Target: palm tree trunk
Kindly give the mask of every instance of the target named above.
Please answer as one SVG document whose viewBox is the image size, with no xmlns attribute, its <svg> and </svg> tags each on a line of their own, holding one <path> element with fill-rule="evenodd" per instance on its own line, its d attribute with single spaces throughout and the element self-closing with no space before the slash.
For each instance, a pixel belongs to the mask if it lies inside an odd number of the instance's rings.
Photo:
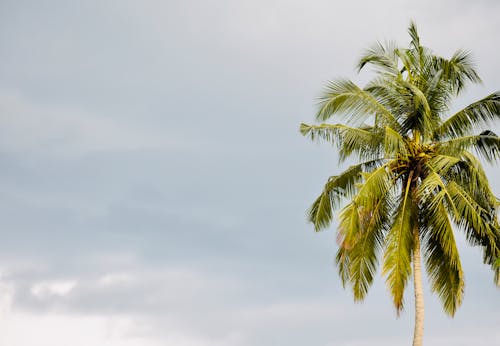
<svg viewBox="0 0 500 346">
<path fill-rule="evenodd" d="M 413 346 L 422 346 L 423 341 L 424 321 L 424 300 L 422 284 L 421 261 L 420 246 L 420 242 L 418 228 L 416 228 L 413 233 L 414 238 L 413 261 L 414 286 L 415 304 L 415 324 L 414 331 Z"/>
</svg>

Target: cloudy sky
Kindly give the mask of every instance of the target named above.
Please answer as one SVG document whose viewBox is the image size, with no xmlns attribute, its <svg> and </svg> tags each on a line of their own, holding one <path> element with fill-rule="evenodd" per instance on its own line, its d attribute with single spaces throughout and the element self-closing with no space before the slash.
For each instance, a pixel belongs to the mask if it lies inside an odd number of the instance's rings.
<svg viewBox="0 0 500 346">
<path fill-rule="evenodd" d="M 458 47 L 472 50 L 485 84 L 472 88 L 456 104 L 456 108 L 500 88 L 499 50 L 498 44 L 500 5 L 497 1 L 425 1 L 185 0 L 43 1 L 1 0 L 0 7 L 0 345 L 4 346 L 234 346 L 317 345 L 322 346 L 409 345 L 413 331 L 412 291 L 406 291 L 407 308 L 398 320 L 380 274 L 364 304 L 354 304 L 350 292 L 342 290 L 333 262 L 336 246 L 334 229 L 315 235 L 304 214 L 328 177 L 339 171 L 336 154 L 329 146 L 310 143 L 298 134 L 299 123 L 313 121 L 316 98 L 327 80 L 341 76 L 364 82 L 370 74 L 355 75 L 354 63 L 364 49 L 377 40 L 394 39 L 404 46 L 408 41 L 406 30 L 411 18 L 417 22 L 424 44 L 447 57 Z M 467 248 L 459 238 L 466 278 L 465 302 L 453 320 L 442 312 L 436 297 L 426 291 L 426 345 L 500 345 L 498 322 L 500 296 L 478 250 Z M 498 167 L 487 169 L 496 195 L 500 195 Z"/>
</svg>

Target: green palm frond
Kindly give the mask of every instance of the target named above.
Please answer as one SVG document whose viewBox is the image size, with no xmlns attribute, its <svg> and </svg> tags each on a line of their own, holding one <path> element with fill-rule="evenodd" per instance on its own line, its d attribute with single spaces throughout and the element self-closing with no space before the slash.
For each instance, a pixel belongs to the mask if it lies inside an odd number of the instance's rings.
<svg viewBox="0 0 500 346">
<path fill-rule="evenodd" d="M 377 114 L 383 117 L 390 123 L 396 123 L 394 116 L 368 92 L 360 88 L 352 82 L 347 80 L 337 80 L 329 83 L 324 93 L 320 98 L 319 106 L 319 110 L 316 116 L 317 120 L 325 121 L 335 114 L 342 114 L 348 123 L 355 124 L 361 124 L 371 115 Z"/>
<path fill-rule="evenodd" d="M 378 254 L 383 245 L 383 241 L 389 218 L 389 200 L 388 195 L 378 199 L 374 207 L 370 209 L 364 208 L 360 209 L 360 222 L 362 231 L 359 238 L 355 241 L 350 249 L 346 249 L 349 254 L 349 279 L 354 295 L 355 301 L 363 300 L 367 293 L 372 283 L 378 264 Z"/>
<path fill-rule="evenodd" d="M 446 192 L 445 184 L 442 179 L 441 176 L 434 171 L 429 167 L 427 167 L 427 175 L 425 179 L 423 179 L 420 185 L 417 190 L 420 202 L 425 205 L 429 203 L 443 203 L 446 197 L 447 197 Z"/>
<path fill-rule="evenodd" d="M 432 285 L 432 291 L 437 293 L 443 305 L 444 310 L 452 317 L 462 302 L 464 289 L 464 276 L 451 222 L 445 209 L 443 203 L 435 202 L 432 208 L 428 208 L 424 210 L 426 223 L 425 224 L 425 248 L 424 253 L 427 272 Z"/>
<path fill-rule="evenodd" d="M 442 122 L 441 118 L 448 113 L 450 106 L 450 101 L 454 95 L 449 83 L 445 78 L 443 70 L 441 69 L 436 70 L 433 65 L 433 57 L 427 60 L 423 73 L 423 76 L 419 80 L 420 87 L 426 98 L 430 107 L 435 127 L 433 129 L 439 126 Z"/>
<path fill-rule="evenodd" d="M 460 163 L 460 158 L 453 156 L 438 154 L 433 157 L 427 161 L 426 166 L 434 172 L 439 172 L 440 176 L 445 174 L 456 165 Z"/>
<path fill-rule="evenodd" d="M 370 126 L 352 127 L 340 124 L 327 124 L 313 125 L 301 124 L 300 131 L 303 135 L 308 137 L 312 140 L 322 139 L 331 143 L 338 147 L 340 155 L 339 160 L 343 161 L 355 152 L 361 160 L 369 160 L 381 157 L 382 146 L 383 142 L 383 136 L 382 132 Z"/>
<path fill-rule="evenodd" d="M 409 54 L 408 55 L 409 51 L 408 49 L 399 48 L 395 50 L 395 53 L 398 57 L 403 67 L 401 68 L 402 75 L 406 73 L 406 80 L 408 81 L 412 81 L 413 79 L 413 75 L 414 69 L 412 69 L 412 59 L 410 55 Z"/>
<path fill-rule="evenodd" d="M 402 124 L 403 131 L 408 132 L 415 130 L 419 131 L 426 139 L 435 125 L 430 106 L 424 93 L 419 88 L 412 84 L 405 81 L 401 81 L 402 86 L 407 89 L 408 92 L 411 96 L 411 108 L 414 110 L 407 115 Z"/>
<path fill-rule="evenodd" d="M 375 125 L 385 126 L 389 126 L 400 133 L 401 127 L 402 116 L 412 110 L 412 97 L 408 91 L 401 84 L 402 78 L 395 79 L 384 76 L 376 77 L 368 83 L 364 89 L 369 93 L 395 117 L 396 122 L 386 122 L 384 118 L 376 119 Z"/>
<path fill-rule="evenodd" d="M 343 209 L 340 216 L 339 229 L 339 238 L 340 246 L 336 258 L 339 272 L 344 284 L 349 283 L 352 287 L 355 300 L 363 300 L 373 280 L 377 264 L 377 253 L 383 242 L 384 231 L 387 227 L 390 215 L 389 211 L 392 207 L 391 193 L 396 182 L 392 174 L 388 169 L 389 164 L 385 164 L 369 173 L 363 173 L 363 183 L 359 184 L 357 195 L 353 197 L 352 202 Z"/>
<path fill-rule="evenodd" d="M 358 207 L 354 201 L 352 201 L 343 208 L 339 216 L 338 240 L 339 244 L 339 249 L 337 253 L 336 260 L 340 278 L 341 276 L 342 284 L 344 287 L 350 282 L 351 274 L 350 270 L 351 260 L 350 251 L 352 248 L 354 242 L 359 240 L 361 235 L 360 228 L 361 228 Z"/>
<path fill-rule="evenodd" d="M 455 223 L 461 227 L 465 231 L 467 240 L 473 245 L 479 245 L 491 247 L 494 254 L 497 250 L 498 245 L 497 241 L 500 236 L 498 233 L 499 229 L 494 225 L 498 223 L 496 220 L 496 215 L 492 215 L 496 210 L 488 210 L 484 208 L 465 190 L 453 181 L 447 184 L 447 190 L 452 200 L 455 210 L 461 211 L 461 215 L 455 215 Z"/>
<path fill-rule="evenodd" d="M 366 172 L 362 173 L 364 180 L 358 189 L 358 194 L 354 198 L 357 204 L 368 208 L 372 207 L 377 203 L 373 201 L 381 198 L 387 194 L 393 186 L 395 182 L 393 173 L 388 168 L 391 163 L 389 162 L 370 172 Z"/>
<path fill-rule="evenodd" d="M 350 262 L 349 249 L 341 243 L 338 248 L 335 259 L 335 264 L 336 262 L 338 272 L 343 288 L 346 288 L 346 286 L 350 280 Z"/>
<path fill-rule="evenodd" d="M 495 257 L 500 255 L 500 229 L 497 218 L 498 202 L 489 189 L 488 185 L 484 186 L 481 176 L 485 173 L 479 170 L 473 164 L 468 167 L 474 174 L 467 173 L 466 177 L 475 177 L 479 183 L 472 179 L 463 184 L 457 184 L 458 179 L 454 170 L 457 166 L 463 167 L 458 171 L 461 173 L 466 172 L 466 167 L 463 160 L 454 165 L 450 165 L 446 173 L 442 172 L 446 177 L 446 181 L 432 169 L 437 167 L 428 167 L 428 174 L 417 191 L 421 197 L 422 205 L 425 205 L 424 217 L 426 229 L 432 228 L 433 222 L 438 225 L 445 220 L 445 215 L 442 211 L 433 219 L 431 212 L 442 207 L 448 214 L 452 216 L 455 223 L 464 230 L 468 241 L 472 245 L 483 247 L 483 259 L 485 264 L 489 264 L 495 272 L 495 282 L 498 283 L 498 270 L 494 266 Z M 437 238 L 446 251 L 454 242 L 447 242 L 443 239 Z M 446 301 L 443 301 L 445 311 L 453 315 L 455 310 L 448 308 L 452 306 L 457 307 L 458 305 L 447 305 Z M 452 273 L 451 259 L 447 259 L 448 263 L 442 265 L 447 267 Z M 441 258 L 446 261 L 446 256 Z M 479 195 L 479 201 L 475 198 Z M 463 178 L 462 174 L 457 176 Z M 438 245 L 434 244 L 433 249 Z M 447 269 L 443 266 L 442 270 Z M 480 187 L 471 187 L 475 185 Z M 434 251 L 442 251 L 438 249 Z"/>
<path fill-rule="evenodd" d="M 390 158 L 396 157 L 399 155 L 406 156 L 408 153 L 407 146 L 407 142 L 403 136 L 402 136 L 396 131 L 389 127 L 385 127 L 384 146 L 384 151 L 385 157 Z"/>
<path fill-rule="evenodd" d="M 488 162 L 492 163 L 500 159 L 500 138 L 493 131 L 485 130 L 481 134 L 461 137 L 456 138 L 440 143 L 440 151 L 445 152 L 453 153 L 458 155 L 473 148 L 480 156 Z"/>
<path fill-rule="evenodd" d="M 383 269 L 383 273 L 386 277 L 386 282 L 393 298 L 393 302 L 398 314 L 404 307 L 403 299 L 404 291 L 407 281 L 410 276 L 412 271 L 410 266 L 413 241 L 412 233 L 416 225 L 415 212 L 415 205 L 410 192 L 412 176 L 407 179 L 404 192 L 397 208 L 393 224 L 386 237 Z"/>
<path fill-rule="evenodd" d="M 439 57 L 434 57 L 435 68 L 442 70 L 444 79 L 449 82 L 452 90 L 457 94 L 463 90 L 467 82 L 476 83 L 480 83 L 482 82 L 475 68 L 470 52 L 463 50 L 457 50 L 449 60 Z"/>
<path fill-rule="evenodd" d="M 414 50 L 420 50 L 422 47 L 420 43 L 420 39 L 415 22 L 411 21 L 409 26 L 408 31 L 409 34 L 411 39 L 410 43 L 410 47 Z"/>
<path fill-rule="evenodd" d="M 480 100 L 471 104 L 450 117 L 434 130 L 434 137 L 439 138 L 454 138 L 468 135 L 473 130 L 478 129 L 484 126 L 491 125 L 492 121 L 496 120 L 500 120 L 500 92 L 495 92 Z"/>
<path fill-rule="evenodd" d="M 314 202 L 308 212 L 308 219 L 314 226 L 316 231 L 319 231 L 329 226 L 333 217 L 333 211 L 339 207 L 342 200 L 352 197 L 357 190 L 356 184 L 362 180 L 362 172 L 371 170 L 383 163 L 383 160 L 372 160 L 351 166 L 340 175 L 330 177 L 324 187 L 323 191 Z"/>
<path fill-rule="evenodd" d="M 384 74 L 388 74 L 392 76 L 396 76 L 400 74 L 397 56 L 395 52 L 397 48 L 394 42 L 386 42 L 385 45 L 379 42 L 378 42 L 373 46 L 366 50 L 360 59 L 357 66 L 358 72 L 362 70 L 367 64 L 372 65 L 375 69 L 377 71 Z"/>
<path fill-rule="evenodd" d="M 461 154 L 461 161 L 446 175 L 446 179 L 450 181 L 454 181 L 471 195 L 477 203 L 479 203 L 483 208 L 496 210 L 500 204 L 498 200 L 495 196 L 492 191 L 485 172 L 480 161 L 473 155 L 470 152 L 466 151 Z"/>
</svg>

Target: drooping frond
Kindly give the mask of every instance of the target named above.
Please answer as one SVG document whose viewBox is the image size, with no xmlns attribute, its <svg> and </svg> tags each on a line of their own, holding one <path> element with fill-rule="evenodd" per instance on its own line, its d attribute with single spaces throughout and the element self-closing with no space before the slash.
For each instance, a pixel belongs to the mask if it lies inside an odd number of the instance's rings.
<svg viewBox="0 0 500 346">
<path fill-rule="evenodd" d="M 492 163 L 495 161 L 500 159 L 500 138 L 493 132 L 488 130 L 484 130 L 474 141 L 474 148 L 479 155 L 488 162 Z"/>
<path fill-rule="evenodd" d="M 359 188 L 359 192 L 343 210 L 340 216 L 339 231 L 339 248 L 336 258 L 338 269 L 344 285 L 349 284 L 352 288 L 355 300 L 363 300 L 372 282 L 378 264 L 377 255 L 383 243 L 384 234 L 389 223 L 392 201 L 391 197 L 395 182 L 392 174 L 387 168 L 386 164 L 369 173 L 364 174 L 364 180 Z"/>
<path fill-rule="evenodd" d="M 468 135 L 472 131 L 491 124 L 495 120 L 500 120 L 500 92 L 495 92 L 480 100 L 471 104 L 453 115 L 444 122 L 439 127 L 434 130 L 434 138 L 454 138 Z"/>
<path fill-rule="evenodd" d="M 363 181 L 357 184 L 357 194 L 352 197 L 352 203 L 345 207 L 340 216 L 339 233 L 343 240 L 350 244 L 349 247 L 356 242 L 359 236 L 358 232 L 359 228 L 351 227 L 355 223 L 352 219 L 355 215 L 358 219 L 361 208 L 364 213 L 369 212 L 377 207 L 381 199 L 387 199 L 389 192 L 395 183 L 393 175 L 388 169 L 389 163 L 386 163 L 370 172 L 360 173 Z M 374 217 L 379 218 L 378 214 Z"/>
<path fill-rule="evenodd" d="M 467 240 L 473 245 L 490 246 L 494 254 L 497 250 L 497 241 L 500 236 L 496 228 L 495 221 L 496 215 L 491 215 L 496 210 L 488 210 L 484 208 L 463 188 L 453 181 L 447 184 L 447 190 L 453 202 L 454 209 L 462 213 L 455 216 L 455 223 L 461 227 L 465 231 Z"/>
<path fill-rule="evenodd" d="M 465 232 L 468 242 L 472 245 L 481 247 L 483 252 L 483 259 L 484 263 L 490 265 L 495 273 L 494 282 L 500 286 L 499 277 L 499 268 L 495 267 L 495 260 L 500 257 L 500 228 L 498 218 L 498 211 L 500 203 L 491 190 L 485 173 L 480 163 L 475 156 L 465 151 L 462 161 L 446 175 L 446 179 L 449 181 L 447 190 L 451 196 L 452 200 L 449 204 L 456 210 L 461 211 L 454 213 L 454 219 L 456 224 L 460 226 Z"/>
<path fill-rule="evenodd" d="M 488 162 L 492 163 L 500 159 L 500 138 L 493 131 L 485 130 L 481 134 L 454 138 L 450 140 L 439 143 L 440 151 L 444 152 L 453 153 L 456 155 L 461 155 L 472 148 L 484 159 Z"/>
<path fill-rule="evenodd" d="M 340 220 L 338 232 L 339 244 L 339 248 L 336 257 L 336 263 L 338 268 L 339 276 L 340 276 L 344 287 L 349 283 L 351 278 L 350 267 L 351 262 L 350 251 L 352 249 L 353 243 L 359 240 L 361 232 L 360 218 L 357 205 L 356 205 L 355 201 L 350 201 L 352 202 L 345 206 L 340 214 L 339 219 Z"/>
<path fill-rule="evenodd" d="M 485 172 L 480 161 L 468 151 L 461 152 L 461 161 L 445 176 L 448 181 L 454 181 L 471 195 L 473 199 L 485 209 L 493 210 L 492 215 L 499 205 L 499 201 L 494 195 L 492 191 Z"/>
<path fill-rule="evenodd" d="M 316 119 L 324 121 L 328 119 L 335 114 L 339 114 L 343 115 L 348 123 L 353 124 L 362 124 L 367 118 L 376 114 L 385 118 L 388 123 L 396 123 L 395 119 L 392 113 L 381 104 L 368 92 L 360 88 L 352 82 L 347 80 L 337 80 L 329 83 L 324 93 L 320 98 L 319 106 L 319 110 L 316 115 Z"/>
<path fill-rule="evenodd" d="M 394 184 L 394 177 L 391 171 L 388 168 L 391 162 L 388 162 L 372 171 L 363 173 L 364 181 L 358 189 L 358 193 L 355 197 L 356 203 L 365 207 L 370 208 L 376 204 L 372 200 L 380 198 L 387 194 L 390 189 Z"/>
<path fill-rule="evenodd" d="M 319 231 L 329 226 L 333 217 L 333 210 L 339 208 L 340 204 L 343 199 L 352 197 L 356 191 L 356 184 L 362 180 L 362 172 L 373 169 L 382 163 L 384 160 L 374 160 L 351 166 L 340 175 L 330 177 L 321 193 L 314 202 L 308 212 L 308 219 L 314 226 L 316 231 Z"/>
<path fill-rule="evenodd" d="M 495 246 L 491 246 L 491 242 L 484 242 L 482 246 L 483 252 L 483 262 L 491 267 L 494 272 L 494 276 L 493 280 L 496 285 L 500 288 L 500 267 L 498 264 L 500 257 L 500 227 L 498 221 L 491 226 L 495 229 L 494 233 L 496 236 L 495 242 Z"/>
<path fill-rule="evenodd" d="M 347 250 L 349 254 L 349 279 L 354 295 L 354 300 L 359 301 L 364 299 L 373 280 L 378 264 L 378 254 L 383 245 L 383 241 L 389 219 L 390 203 L 390 197 L 386 196 L 379 198 L 374 207 L 370 209 L 364 208 L 360 208 L 360 222 L 362 230 L 358 239 L 353 244 L 351 248 Z"/>
<path fill-rule="evenodd" d="M 382 131 L 366 125 L 358 128 L 339 124 L 331 124 L 311 125 L 301 124 L 300 131 L 303 135 L 308 137 L 312 140 L 321 139 L 328 141 L 337 146 L 339 150 L 341 162 L 354 153 L 356 153 L 361 160 L 369 160 L 381 157 L 382 146 L 383 142 L 383 136 Z"/>
<path fill-rule="evenodd" d="M 432 171 L 438 173 L 442 175 L 446 174 L 452 168 L 456 165 L 460 163 L 460 159 L 454 156 L 442 154 L 437 154 L 426 162 L 426 166 Z M 421 185 L 424 185 L 423 181 Z"/>
<path fill-rule="evenodd" d="M 490 188 L 484 172 L 478 160 L 469 153 L 465 153 L 463 159 L 446 172 L 442 172 L 445 178 L 444 182 L 435 172 L 431 172 L 440 182 L 434 186 L 439 186 L 439 192 L 434 195 L 432 203 L 426 202 L 428 206 L 441 203 L 445 206 L 457 225 L 464 230 L 468 241 L 472 245 L 482 247 L 484 263 L 490 265 L 495 273 L 494 282 L 500 286 L 498 279 L 499 270 L 494 265 L 494 260 L 500 256 L 500 228 L 497 217 L 499 204 L 498 200 L 493 194 Z M 428 187 L 428 191 L 433 188 L 429 182 L 432 176 L 430 175 L 423 181 L 421 189 Z"/>
<path fill-rule="evenodd" d="M 425 171 L 426 177 L 422 180 L 420 185 L 417 190 L 418 197 L 421 205 L 430 210 L 438 209 L 440 205 L 446 205 L 448 208 L 447 212 L 456 218 L 460 217 L 460 212 L 456 208 L 452 198 L 446 187 L 447 182 L 442 175 L 449 176 L 445 173 L 452 171 L 454 167 L 460 163 L 459 161 L 450 157 L 442 156 L 426 162 Z"/>
<path fill-rule="evenodd" d="M 394 305 L 398 314 L 404 308 L 403 296 L 407 281 L 411 274 L 411 257 L 413 245 L 413 239 L 412 234 L 416 221 L 416 206 L 412 198 L 410 188 L 412 177 L 410 176 L 404 186 L 403 193 L 397 207 L 394 219 L 392 226 L 387 235 L 385 243 L 385 248 L 383 268 L 383 273 L 386 277 L 386 282 L 393 298 Z"/>
<path fill-rule="evenodd" d="M 447 164 L 438 161 L 446 161 L 445 158 L 427 165 L 427 176 L 422 182 L 418 190 L 421 205 L 420 214 L 421 223 L 427 272 L 432 285 L 432 290 L 438 294 L 446 312 L 453 316 L 456 310 L 460 306 L 463 295 L 464 282 L 462 269 L 451 222 L 445 205 L 450 206 L 452 215 L 459 215 L 458 210 L 454 208 L 453 200 L 446 187 L 445 182 L 436 171 L 443 173 L 452 169 L 455 165 L 452 160 Z"/>
<path fill-rule="evenodd" d="M 424 253 L 427 272 L 432 285 L 432 291 L 437 293 L 443 305 L 444 310 L 452 317 L 462 302 L 464 289 L 464 276 L 451 222 L 442 202 L 434 202 L 430 208 L 428 204 L 424 210 L 426 223 L 423 225 L 425 234 L 425 248 Z"/>
</svg>

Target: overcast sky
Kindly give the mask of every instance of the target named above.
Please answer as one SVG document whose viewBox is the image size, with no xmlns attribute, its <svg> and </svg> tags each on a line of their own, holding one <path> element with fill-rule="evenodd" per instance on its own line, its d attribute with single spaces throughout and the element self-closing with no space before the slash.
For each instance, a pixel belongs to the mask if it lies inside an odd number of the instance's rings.
<svg viewBox="0 0 500 346">
<path fill-rule="evenodd" d="M 500 4 L 495 1 L 307 1 L 303 0 L 45 1 L 1 0 L 0 7 L 0 345 L 4 346 L 277 346 L 321 346 L 410 345 L 413 329 L 412 285 L 406 293 L 406 309 L 398 320 L 380 273 L 364 304 L 354 304 L 351 293 L 342 289 L 333 263 L 336 249 L 334 229 L 315 234 L 304 215 L 328 177 L 340 171 L 333 148 L 308 142 L 298 131 L 300 122 L 313 122 L 315 100 L 327 80 L 342 76 L 363 83 L 371 74 L 356 75 L 354 65 L 364 48 L 378 40 L 390 39 L 406 46 L 409 20 L 416 20 L 423 44 L 448 57 L 457 48 L 471 49 L 485 84 L 470 89 L 456 104 L 457 108 L 500 88 L 499 50 Z M 436 297 L 426 292 L 425 345 L 500 345 L 498 318 L 500 291 L 494 287 L 490 270 L 483 265 L 479 250 L 465 247 L 463 238 L 459 238 L 466 279 L 465 303 L 452 320 L 443 313 Z M 499 167 L 487 168 L 495 194 L 500 195 Z"/>
</svg>

